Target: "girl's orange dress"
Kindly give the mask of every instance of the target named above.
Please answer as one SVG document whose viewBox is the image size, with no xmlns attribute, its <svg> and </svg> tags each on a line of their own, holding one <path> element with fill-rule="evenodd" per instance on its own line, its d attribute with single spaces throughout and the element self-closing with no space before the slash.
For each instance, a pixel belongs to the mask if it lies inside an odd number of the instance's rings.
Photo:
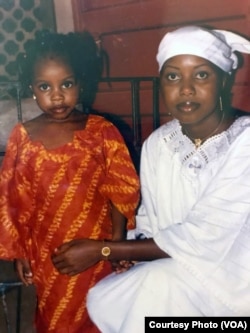
<svg viewBox="0 0 250 333">
<path fill-rule="evenodd" d="M 11 260 L 22 257 L 30 258 L 37 292 L 38 304 L 36 321 L 38 333 L 82 333 L 98 332 L 90 321 L 86 309 L 85 300 L 87 291 L 99 280 L 111 271 L 110 263 L 103 261 L 83 272 L 75 276 L 60 275 L 55 269 L 51 260 L 51 255 L 55 248 L 68 241 L 79 238 L 106 239 L 111 238 L 111 225 L 110 201 L 129 219 L 130 227 L 139 199 L 139 184 L 138 177 L 123 140 L 116 127 L 102 117 L 90 115 L 85 129 L 75 132 L 73 142 L 52 150 L 47 150 L 41 143 L 31 141 L 28 134 L 22 124 L 16 124 L 10 136 L 0 174 L 0 255 L 1 259 Z"/>
</svg>

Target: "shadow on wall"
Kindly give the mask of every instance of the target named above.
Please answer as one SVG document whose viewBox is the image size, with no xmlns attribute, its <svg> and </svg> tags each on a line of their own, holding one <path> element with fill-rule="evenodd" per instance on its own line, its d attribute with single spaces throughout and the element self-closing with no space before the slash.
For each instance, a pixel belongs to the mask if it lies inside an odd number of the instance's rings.
<svg viewBox="0 0 250 333">
<path fill-rule="evenodd" d="M 7 140 L 13 127 L 17 124 L 18 120 L 17 108 L 15 100 L 0 100 L 0 111 L 1 109 L 0 116 L 0 152 L 4 151 L 6 146 Z M 41 112 L 34 100 L 32 98 L 28 99 L 22 99 L 22 117 L 24 122 L 38 116 Z"/>
<path fill-rule="evenodd" d="M 98 115 L 103 117 L 107 120 L 114 124 L 121 134 L 129 151 L 132 160 L 136 169 L 137 173 L 139 173 L 140 159 L 140 148 L 136 147 L 135 148 L 134 139 L 134 134 L 132 128 L 118 115 L 112 113 L 102 112 L 92 109 L 88 111 L 91 115 L 92 114 Z"/>
</svg>

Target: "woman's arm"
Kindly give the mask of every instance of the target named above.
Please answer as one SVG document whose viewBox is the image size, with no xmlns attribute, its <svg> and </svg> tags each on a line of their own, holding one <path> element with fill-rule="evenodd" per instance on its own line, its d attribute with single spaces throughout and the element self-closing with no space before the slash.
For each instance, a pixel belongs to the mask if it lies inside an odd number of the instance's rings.
<svg viewBox="0 0 250 333">
<path fill-rule="evenodd" d="M 111 241 L 103 241 L 87 239 L 77 239 L 65 244 L 58 248 L 52 256 L 53 263 L 56 268 L 62 274 L 67 274 L 72 276 L 85 270 L 102 260 L 118 261 L 122 260 L 135 261 L 149 261 L 162 258 L 168 258 L 169 256 L 158 247 L 152 239 L 136 240 L 129 240 L 113 242 Z M 104 253 L 108 253 L 108 255 L 104 255 Z"/>
<path fill-rule="evenodd" d="M 149 261 L 162 258 L 168 258 L 169 256 L 158 247 L 152 238 L 150 239 L 134 240 L 130 240 L 118 242 L 113 242 L 105 241 L 100 244 L 100 252 L 102 253 L 104 247 L 110 248 L 110 254 L 106 259 L 113 261 L 114 260 L 122 260 L 141 261 Z M 105 259 L 105 256 L 102 255 L 100 259 Z"/>
</svg>

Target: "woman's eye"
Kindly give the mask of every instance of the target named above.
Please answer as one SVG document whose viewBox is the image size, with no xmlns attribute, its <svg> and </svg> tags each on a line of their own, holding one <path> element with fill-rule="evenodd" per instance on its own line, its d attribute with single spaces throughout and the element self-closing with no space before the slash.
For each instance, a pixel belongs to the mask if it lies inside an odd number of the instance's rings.
<svg viewBox="0 0 250 333">
<path fill-rule="evenodd" d="M 175 81 L 179 79 L 180 78 L 179 75 L 178 75 L 175 73 L 168 73 L 166 76 L 169 81 Z"/>
<path fill-rule="evenodd" d="M 65 82 L 64 82 L 62 86 L 64 87 L 62 88 L 71 88 L 73 86 L 73 82 L 71 81 L 67 81 Z"/>
<path fill-rule="evenodd" d="M 49 90 L 49 85 L 45 83 L 39 85 L 39 89 L 42 91 L 45 91 Z"/>
<path fill-rule="evenodd" d="M 208 73 L 205 71 L 204 71 L 197 73 L 196 76 L 198 79 L 206 79 L 208 77 Z"/>
</svg>

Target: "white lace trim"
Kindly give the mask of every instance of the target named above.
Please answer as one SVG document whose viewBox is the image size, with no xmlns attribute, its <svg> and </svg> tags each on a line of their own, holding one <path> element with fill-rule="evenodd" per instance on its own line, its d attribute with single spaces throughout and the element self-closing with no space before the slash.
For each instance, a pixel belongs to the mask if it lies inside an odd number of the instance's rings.
<svg viewBox="0 0 250 333">
<path fill-rule="evenodd" d="M 192 141 L 185 135 L 182 132 L 181 126 L 178 120 L 175 119 L 167 123 L 161 127 L 161 136 L 167 145 L 169 150 L 174 154 L 176 153 L 180 154 L 180 159 L 182 164 L 188 167 L 202 169 L 209 163 L 217 159 L 226 153 L 229 147 L 232 143 L 246 128 L 250 127 L 250 116 L 244 116 L 236 119 L 230 127 L 225 131 L 213 136 L 208 139 L 197 149 Z"/>
</svg>

